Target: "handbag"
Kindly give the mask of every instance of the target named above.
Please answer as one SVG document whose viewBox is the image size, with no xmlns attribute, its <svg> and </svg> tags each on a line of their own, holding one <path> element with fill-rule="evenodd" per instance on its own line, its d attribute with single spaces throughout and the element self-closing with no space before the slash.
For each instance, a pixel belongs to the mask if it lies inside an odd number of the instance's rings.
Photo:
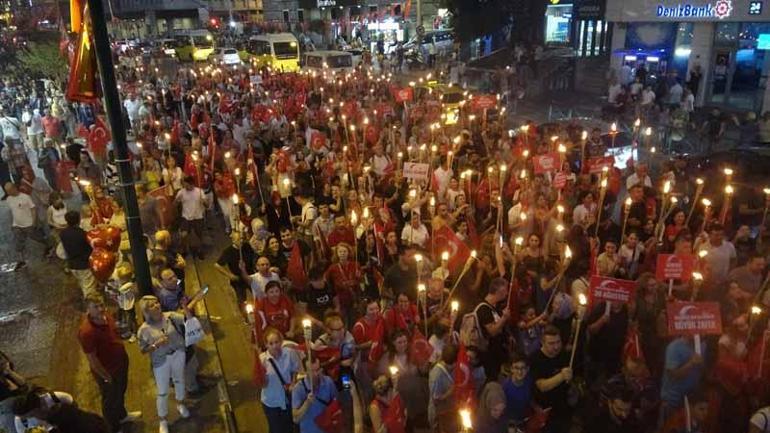
<svg viewBox="0 0 770 433">
<path fill-rule="evenodd" d="M 196 344 L 202 340 L 205 333 L 200 322 L 197 317 L 191 317 L 185 321 L 184 332 L 185 341 L 185 345 L 188 347 Z"/>
<path fill-rule="evenodd" d="M 315 424 L 326 433 L 338 433 L 342 431 L 343 423 L 343 417 L 341 405 L 338 400 L 326 401 L 317 396 L 314 399 L 325 406 L 324 411 L 314 419 Z M 303 379 L 302 384 L 306 392 L 310 393 Z"/>
</svg>

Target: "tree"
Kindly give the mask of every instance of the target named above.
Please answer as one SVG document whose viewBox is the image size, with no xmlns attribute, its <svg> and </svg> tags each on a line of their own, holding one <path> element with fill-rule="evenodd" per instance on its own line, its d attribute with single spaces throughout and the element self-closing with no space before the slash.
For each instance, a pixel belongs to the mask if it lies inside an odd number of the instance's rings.
<svg viewBox="0 0 770 433">
<path fill-rule="evenodd" d="M 446 0 L 446 6 L 451 14 L 450 22 L 455 34 L 456 39 L 461 42 L 470 42 L 476 39 L 496 32 L 510 23 L 512 8 L 517 1 L 505 0 Z"/>
<path fill-rule="evenodd" d="M 27 47 L 17 53 L 17 58 L 18 66 L 32 75 L 32 78 L 47 78 L 55 81 L 60 84 L 66 79 L 68 68 L 67 60 L 61 55 L 58 44 L 50 42 L 30 42 Z"/>
</svg>

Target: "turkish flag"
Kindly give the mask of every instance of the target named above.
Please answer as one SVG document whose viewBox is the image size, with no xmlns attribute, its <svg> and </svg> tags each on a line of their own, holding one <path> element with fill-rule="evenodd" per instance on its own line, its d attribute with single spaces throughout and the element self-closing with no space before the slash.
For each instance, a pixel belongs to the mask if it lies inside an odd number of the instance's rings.
<svg viewBox="0 0 770 433">
<path fill-rule="evenodd" d="M 458 238 L 447 224 L 434 232 L 434 244 L 436 251 L 441 252 L 448 251 L 450 259 L 447 264 L 449 271 L 453 273 L 460 270 L 464 265 L 470 255 L 470 250 L 464 242 Z"/>
<path fill-rule="evenodd" d="M 297 291 L 301 291 L 305 289 L 308 282 L 308 279 L 304 269 L 303 259 L 298 242 L 295 241 L 290 256 L 287 267 L 286 275 L 291 282 L 294 290 Z"/>
<path fill-rule="evenodd" d="M 90 131 L 87 140 L 88 147 L 91 152 L 98 155 L 105 155 L 107 144 L 111 139 L 111 135 L 107 126 L 104 122 L 101 117 L 97 116 L 95 122 Z"/>
<path fill-rule="evenodd" d="M 638 331 L 630 327 L 629 327 L 623 349 L 623 359 L 644 359 L 644 355 L 643 355 L 639 341 L 639 336 Z"/>
<path fill-rule="evenodd" d="M 475 384 L 472 375 L 472 369 L 467 351 L 465 345 L 461 343 L 458 351 L 457 360 L 454 373 L 455 390 L 454 397 L 458 406 L 463 407 L 475 407 L 476 393 Z"/>
<path fill-rule="evenodd" d="M 368 359 L 370 363 L 374 364 L 378 363 L 380 359 L 385 352 L 385 344 L 384 340 L 385 334 L 384 320 L 379 320 L 375 327 L 374 333 L 374 337 L 372 340 L 372 345 L 370 349 Z"/>
<path fill-rule="evenodd" d="M 319 131 L 315 131 L 311 133 L 310 144 L 312 150 L 316 152 L 320 152 L 326 145 L 326 138 L 325 134 Z"/>
<path fill-rule="evenodd" d="M 417 329 L 415 327 L 410 344 L 410 356 L 411 360 L 415 365 L 420 366 L 427 364 L 433 353 L 433 348 L 429 343 L 425 336 Z"/>
<path fill-rule="evenodd" d="M 267 383 L 266 370 L 259 357 L 259 353 L 257 353 L 255 357 L 255 361 L 253 373 L 253 382 L 255 386 L 259 389 L 263 388 Z"/>
</svg>

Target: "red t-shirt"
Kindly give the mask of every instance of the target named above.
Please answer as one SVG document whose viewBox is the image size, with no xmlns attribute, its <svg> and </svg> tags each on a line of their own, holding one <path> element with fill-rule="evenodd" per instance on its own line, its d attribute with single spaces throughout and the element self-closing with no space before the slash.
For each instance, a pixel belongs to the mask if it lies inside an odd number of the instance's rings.
<svg viewBox="0 0 770 433">
<path fill-rule="evenodd" d="M 360 268 L 356 262 L 349 261 L 344 264 L 340 263 L 335 263 L 329 266 L 327 270 L 327 280 L 331 282 L 341 305 L 347 307 L 353 305 L 354 293 L 360 284 L 361 276 Z"/>
<path fill-rule="evenodd" d="M 281 295 L 278 301 L 275 305 L 266 298 L 261 301 L 258 309 L 261 317 L 262 327 L 263 329 L 268 326 L 275 328 L 285 335 L 290 329 L 290 321 L 294 308 L 292 301 L 284 295 Z"/>
<path fill-rule="evenodd" d="M 107 323 L 104 325 L 97 325 L 91 322 L 87 316 L 84 316 L 78 334 L 78 338 L 85 354 L 93 353 L 102 365 L 111 375 L 115 375 L 122 369 L 127 368 L 128 362 L 128 357 L 122 342 L 117 332 L 116 325 L 113 319 L 107 314 Z"/>
<path fill-rule="evenodd" d="M 59 125 L 60 123 L 58 119 L 52 116 L 44 116 L 42 119 L 42 125 L 44 129 L 46 138 L 56 138 L 60 136 L 59 129 Z"/>
<path fill-rule="evenodd" d="M 369 342 L 380 341 L 382 331 L 378 330 L 378 324 L 384 332 L 384 325 L 382 317 L 378 317 L 374 324 L 371 324 L 364 318 L 357 321 L 352 330 L 353 336 L 357 344 L 363 344 Z"/>
</svg>

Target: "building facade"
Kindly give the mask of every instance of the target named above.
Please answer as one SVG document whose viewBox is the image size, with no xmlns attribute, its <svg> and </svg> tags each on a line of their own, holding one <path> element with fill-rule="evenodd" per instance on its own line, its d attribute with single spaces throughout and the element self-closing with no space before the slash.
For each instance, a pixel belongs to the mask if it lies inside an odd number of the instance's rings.
<svg viewBox="0 0 770 433">
<path fill-rule="evenodd" d="M 690 80 L 693 71 L 700 71 L 702 75 L 697 84 L 696 104 L 721 107 L 734 110 L 760 111 L 770 109 L 770 96 L 765 78 L 770 72 L 770 8 L 770 1 L 764 0 L 613 0 L 607 0 L 606 20 L 613 23 L 611 64 L 617 71 L 625 64 L 635 67 L 643 64 L 651 74 L 671 80 L 677 79 L 684 83 Z"/>
<path fill-rule="evenodd" d="M 262 0 L 106 0 L 108 12 L 112 12 L 119 21 L 112 23 L 112 30 L 116 35 L 124 37 L 140 37 L 169 35 L 175 30 L 205 28 L 212 24 L 219 26 L 229 26 L 231 21 L 240 25 L 261 22 L 262 6 Z"/>
<path fill-rule="evenodd" d="M 329 43 L 340 35 L 348 39 L 359 36 L 365 41 L 372 43 L 381 39 L 388 45 L 406 41 L 417 33 L 417 16 L 419 8 L 424 31 L 445 27 L 446 22 L 441 19 L 445 15 L 445 11 L 440 10 L 438 0 L 407 0 L 400 2 L 389 0 L 264 0 L 264 17 L 266 22 L 279 24 L 284 29 L 296 32 L 307 32 L 322 35 L 325 43 Z"/>
</svg>

